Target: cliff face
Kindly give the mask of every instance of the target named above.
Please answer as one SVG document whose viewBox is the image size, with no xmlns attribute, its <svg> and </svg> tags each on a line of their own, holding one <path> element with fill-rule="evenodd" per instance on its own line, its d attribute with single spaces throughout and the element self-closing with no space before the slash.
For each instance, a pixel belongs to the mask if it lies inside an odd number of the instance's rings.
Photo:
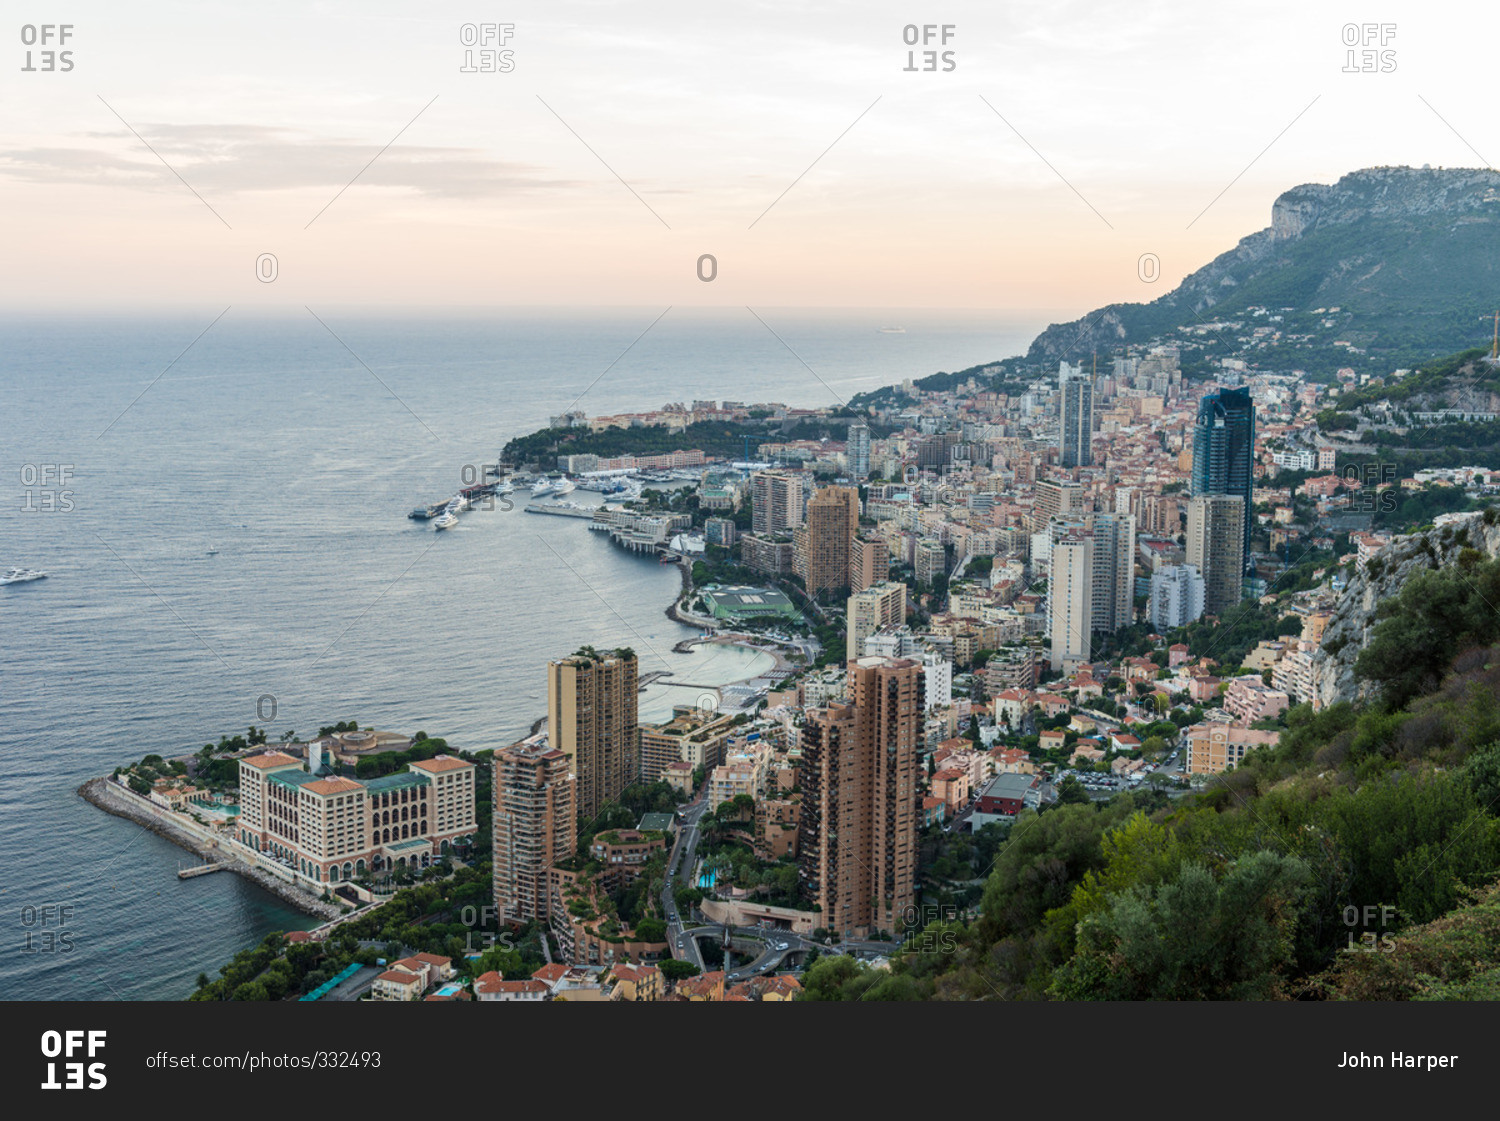
<svg viewBox="0 0 1500 1121">
<path fill-rule="evenodd" d="M 1312 659 L 1314 707 L 1320 709 L 1341 701 L 1368 700 L 1368 686 L 1354 678 L 1354 662 L 1369 640 L 1380 602 L 1399 593 L 1406 580 L 1417 572 L 1451 565 L 1464 547 L 1477 549 L 1492 558 L 1500 554 L 1500 522 L 1487 526 L 1479 512 L 1468 517 L 1424 533 L 1397 537 L 1371 559 L 1380 561 L 1377 576 L 1372 577 L 1362 568 L 1351 578 L 1340 597 L 1321 644 Z"/>
<path fill-rule="evenodd" d="M 1413 327 L 1392 314 L 1395 305 L 1424 328 L 1430 316 L 1438 330 L 1456 334 L 1443 354 L 1469 346 L 1472 323 L 1457 331 L 1459 306 L 1467 316 L 1469 288 L 1475 299 L 1491 278 L 1500 244 L 1500 173 L 1482 169 L 1426 169 L 1389 167 L 1358 170 L 1330 185 L 1306 184 L 1288 190 L 1273 203 L 1270 226 L 1246 237 L 1155 302 L 1109 305 L 1070 323 L 1052 325 L 1033 342 L 1026 360 L 1052 362 L 1172 333 L 1218 315 L 1232 315 L 1249 304 L 1305 310 L 1335 304 L 1354 314 L 1347 326 L 1352 335 L 1371 342 L 1392 341 Z"/>
</svg>

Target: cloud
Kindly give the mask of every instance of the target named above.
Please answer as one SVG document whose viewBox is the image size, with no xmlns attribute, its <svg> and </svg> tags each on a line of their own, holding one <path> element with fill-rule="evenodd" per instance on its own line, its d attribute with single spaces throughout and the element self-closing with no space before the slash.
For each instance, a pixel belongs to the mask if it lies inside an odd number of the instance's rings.
<svg viewBox="0 0 1500 1121">
<path fill-rule="evenodd" d="M 555 177 L 547 169 L 529 164 L 496 160 L 472 148 L 421 146 L 398 141 L 382 153 L 382 145 L 314 135 L 294 129 L 243 125 L 216 126 L 152 124 L 136 128 L 167 164 L 202 193 L 221 197 L 242 192 L 269 192 L 316 188 L 335 192 L 359 175 L 361 185 L 406 189 L 431 197 L 476 199 L 572 189 L 579 181 Z M 130 131 L 85 133 L 75 145 L 0 150 L 0 176 L 43 184 L 83 183 L 154 190 L 181 190 L 176 178 Z"/>
</svg>

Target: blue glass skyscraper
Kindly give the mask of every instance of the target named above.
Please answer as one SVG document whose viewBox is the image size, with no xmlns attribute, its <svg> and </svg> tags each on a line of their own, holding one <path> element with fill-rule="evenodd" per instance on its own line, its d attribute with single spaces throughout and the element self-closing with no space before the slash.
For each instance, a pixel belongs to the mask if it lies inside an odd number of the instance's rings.
<svg viewBox="0 0 1500 1121">
<path fill-rule="evenodd" d="M 1244 559 L 1247 570 L 1250 563 L 1250 531 L 1253 509 L 1255 426 L 1255 407 L 1248 388 L 1221 389 L 1201 399 L 1195 423 L 1191 491 L 1192 496 L 1223 494 L 1243 496 L 1244 504 Z"/>
</svg>

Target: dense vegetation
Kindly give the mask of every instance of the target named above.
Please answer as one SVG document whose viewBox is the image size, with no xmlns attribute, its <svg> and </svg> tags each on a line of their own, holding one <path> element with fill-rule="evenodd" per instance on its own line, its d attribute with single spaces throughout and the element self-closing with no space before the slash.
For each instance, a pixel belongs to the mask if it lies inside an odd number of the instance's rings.
<svg viewBox="0 0 1500 1121">
<path fill-rule="evenodd" d="M 518 930 L 504 930 L 495 921 L 489 864 L 458 869 L 450 879 L 438 879 L 398 892 L 390 901 L 342 924 L 323 942 L 288 943 L 281 933 L 270 934 L 259 944 L 241 951 L 212 979 L 201 973 L 191 1000 L 287 1000 L 309 993 L 354 962 L 369 966 L 410 953 L 425 952 L 449 957 L 463 979 L 496 969 L 511 978 L 527 976 L 544 963 L 540 939 L 545 935 L 537 924 Z"/>
<path fill-rule="evenodd" d="M 544 429 L 509 441 L 502 451 L 502 461 L 518 465 L 535 464 L 552 470 L 557 456 L 567 454 L 592 454 L 604 457 L 630 455 L 647 456 L 697 448 L 709 456 L 738 460 L 744 458 L 747 440 L 752 457 L 761 443 L 829 439 L 844 442 L 849 424 L 857 420 L 869 420 L 861 414 L 840 410 L 823 417 L 783 423 L 775 420 L 700 421 L 678 429 L 658 426 L 592 431 L 585 427 Z M 872 424 L 872 437 L 888 436 L 889 430 Z"/>
<path fill-rule="evenodd" d="M 1500 563 L 1470 549 L 1454 566 L 1415 577 L 1385 605 L 1355 672 L 1377 689 L 1376 701 L 1360 709 L 1343 702 L 1315 714 L 1306 704 L 1289 710 L 1280 745 L 1253 753 L 1201 793 L 1170 802 L 1158 793 L 1125 792 L 1104 803 L 1063 804 L 1019 817 L 991 863 L 976 918 L 948 917 L 914 932 L 889 972 L 827 957 L 807 972 L 807 999 L 1151 999 L 1494 998 L 1500 985 L 1500 653 L 1500 616 L 1484 602 L 1500 603 Z"/>
</svg>

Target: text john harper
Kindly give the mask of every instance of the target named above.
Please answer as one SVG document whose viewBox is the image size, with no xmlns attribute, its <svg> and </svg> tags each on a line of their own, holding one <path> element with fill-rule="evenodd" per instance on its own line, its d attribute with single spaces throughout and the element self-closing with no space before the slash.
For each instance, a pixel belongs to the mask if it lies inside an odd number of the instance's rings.
<svg viewBox="0 0 1500 1121">
<path fill-rule="evenodd" d="M 1430 1070 L 1455 1067 L 1458 1059 L 1458 1055 L 1422 1055 L 1391 1052 L 1389 1062 L 1380 1054 L 1352 1053 L 1344 1052 L 1336 1069 L 1375 1068 L 1384 1068 L 1388 1066 L 1394 1068 Z"/>
</svg>

